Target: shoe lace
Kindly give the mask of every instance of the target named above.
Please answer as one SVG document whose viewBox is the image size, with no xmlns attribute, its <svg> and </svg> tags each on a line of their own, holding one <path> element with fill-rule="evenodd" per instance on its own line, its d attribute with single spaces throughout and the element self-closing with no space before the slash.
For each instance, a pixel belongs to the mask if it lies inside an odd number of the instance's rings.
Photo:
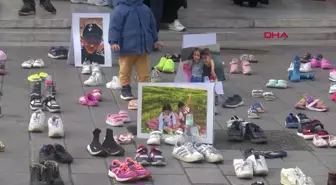
<svg viewBox="0 0 336 185">
<path fill-rule="evenodd" d="M 142 170 L 145 168 L 143 166 L 136 162 L 133 162 L 133 167 L 137 170 Z"/>
<path fill-rule="evenodd" d="M 196 152 L 196 149 L 194 147 L 192 142 L 186 142 L 184 145 L 188 152 L 192 153 Z"/>
<path fill-rule="evenodd" d="M 131 171 L 127 164 L 122 164 L 118 169 L 118 173 L 127 173 Z"/>
</svg>

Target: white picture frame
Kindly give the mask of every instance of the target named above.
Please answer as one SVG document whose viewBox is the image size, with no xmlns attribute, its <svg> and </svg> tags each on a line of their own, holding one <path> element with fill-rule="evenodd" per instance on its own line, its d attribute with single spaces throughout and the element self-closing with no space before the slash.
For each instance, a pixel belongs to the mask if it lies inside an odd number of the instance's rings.
<svg viewBox="0 0 336 185">
<path fill-rule="evenodd" d="M 185 93 L 186 92 L 192 92 L 189 94 L 185 94 L 186 97 L 191 96 L 191 112 L 195 113 L 195 116 L 199 115 L 200 120 L 205 119 L 205 124 L 201 121 L 198 123 L 194 116 L 195 127 L 198 128 L 199 137 L 194 135 L 194 138 L 199 142 L 210 144 L 213 144 L 214 136 L 214 92 L 214 83 L 138 83 L 138 92 L 137 133 L 137 137 L 145 139 L 149 138 L 151 131 L 158 130 L 159 126 L 159 118 L 161 114 L 160 111 L 162 112 L 162 105 L 169 103 L 174 111 L 178 116 L 178 102 L 182 99 L 186 98 L 181 96 L 179 100 L 177 92 Z M 160 96 L 166 97 L 162 92 L 170 92 L 172 91 L 175 97 L 169 97 L 169 101 L 168 99 L 162 100 Z M 200 99 L 204 100 L 204 95 L 202 91 L 205 91 L 206 103 L 204 102 L 203 108 L 197 107 L 196 111 L 196 104 L 201 106 Z M 151 89 L 156 91 L 162 87 L 161 93 L 157 93 L 159 94 L 159 99 L 157 94 L 152 93 Z M 154 129 L 150 128 L 150 124 L 155 121 L 156 119 L 158 124 L 154 126 Z M 201 113 L 204 108 L 206 110 L 206 114 L 205 118 L 202 117 L 205 115 L 197 113 L 197 111 Z M 150 102 L 154 102 L 156 105 L 150 104 L 151 108 L 146 108 L 146 104 Z M 193 98 L 198 103 L 192 103 Z M 166 137 L 172 135 L 165 134 Z M 194 96 L 191 94 L 195 91 Z M 199 96 L 198 98 L 194 98 L 195 96 Z M 147 98 L 154 98 L 152 100 Z M 186 90 L 182 91 L 181 88 Z M 194 111 L 192 110 L 195 105 Z M 188 106 L 187 102 L 185 105 Z M 184 125 L 179 122 L 183 126 Z"/>
<path fill-rule="evenodd" d="M 74 63 L 75 67 L 82 67 L 82 50 L 81 35 L 81 31 L 82 31 L 80 27 L 81 25 L 81 19 L 85 19 L 85 18 L 89 19 L 96 18 L 102 18 L 102 24 L 99 25 L 100 29 L 102 26 L 102 30 L 103 32 L 102 37 L 104 49 L 103 48 L 104 54 L 103 52 L 104 58 L 104 64 L 100 64 L 101 67 L 112 67 L 112 55 L 109 43 L 108 42 L 109 29 L 110 19 L 110 14 L 108 13 L 73 13 L 72 16 L 72 34 L 74 57 Z"/>
</svg>

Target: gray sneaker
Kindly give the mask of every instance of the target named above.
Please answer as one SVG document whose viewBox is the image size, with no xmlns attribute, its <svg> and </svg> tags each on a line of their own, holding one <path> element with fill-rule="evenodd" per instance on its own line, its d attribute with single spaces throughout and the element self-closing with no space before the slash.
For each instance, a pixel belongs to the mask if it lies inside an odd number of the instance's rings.
<svg viewBox="0 0 336 185">
<path fill-rule="evenodd" d="M 151 82 L 162 82 L 162 77 L 160 77 L 159 72 L 153 68 L 151 72 L 150 79 L 151 77 Z"/>
</svg>

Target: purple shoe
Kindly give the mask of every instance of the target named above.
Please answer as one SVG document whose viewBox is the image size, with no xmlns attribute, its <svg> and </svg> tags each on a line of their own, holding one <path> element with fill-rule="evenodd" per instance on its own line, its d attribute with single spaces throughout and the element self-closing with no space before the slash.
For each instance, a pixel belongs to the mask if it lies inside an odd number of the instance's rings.
<svg viewBox="0 0 336 185">
<path fill-rule="evenodd" d="M 117 181 L 120 182 L 124 182 L 131 181 L 137 179 L 137 177 L 136 173 L 131 170 L 128 166 L 129 165 L 125 164 L 122 163 L 118 160 L 113 160 L 110 165 L 108 175 L 113 178 Z"/>
<path fill-rule="evenodd" d="M 137 179 L 140 180 L 138 179 L 143 179 L 147 178 L 151 176 L 151 172 L 145 168 L 140 164 L 136 162 L 136 161 L 131 158 L 127 158 L 126 157 L 125 162 L 132 171 L 137 175 Z"/>
</svg>

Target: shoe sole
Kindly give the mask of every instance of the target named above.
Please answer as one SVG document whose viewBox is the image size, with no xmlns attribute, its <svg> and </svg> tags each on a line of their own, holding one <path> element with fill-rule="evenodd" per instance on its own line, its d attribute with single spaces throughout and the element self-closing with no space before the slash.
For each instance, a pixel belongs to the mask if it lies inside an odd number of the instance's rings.
<svg viewBox="0 0 336 185">
<path fill-rule="evenodd" d="M 224 108 L 236 108 L 245 104 L 244 103 L 242 100 L 239 104 L 233 105 L 223 105 Z"/>
<path fill-rule="evenodd" d="M 228 136 L 228 141 L 244 141 L 244 138 L 243 137 L 235 136 Z"/>
<path fill-rule="evenodd" d="M 32 107 L 30 104 L 30 108 L 33 112 L 34 111 L 41 109 L 42 109 L 42 105 L 41 107 Z"/>
<path fill-rule="evenodd" d="M 33 127 L 29 127 L 28 130 L 30 132 L 35 132 L 39 133 L 44 131 L 44 128 Z"/>
<path fill-rule="evenodd" d="M 301 133 L 297 133 L 297 135 L 305 140 L 312 140 L 314 137 L 314 135 L 304 135 Z"/>
<path fill-rule="evenodd" d="M 107 153 L 103 151 L 95 152 L 92 151 L 89 144 L 88 146 L 87 144 L 87 151 L 91 154 L 89 155 L 96 156 L 105 156 L 103 157 L 107 156 Z"/>
<path fill-rule="evenodd" d="M 107 124 L 114 127 L 121 127 L 125 125 L 123 123 L 119 124 L 113 124 L 108 120 L 106 120 L 106 124 Z"/>
<path fill-rule="evenodd" d="M 63 56 L 55 56 L 49 53 L 48 52 L 48 57 L 49 57 L 53 59 L 67 59 L 67 57 Z"/>
<path fill-rule="evenodd" d="M 141 160 L 143 161 L 139 161 L 137 162 L 144 166 L 148 166 L 152 164 L 151 163 L 145 160 Z"/>
<path fill-rule="evenodd" d="M 57 113 L 62 111 L 59 109 L 51 109 L 47 107 L 46 106 L 47 111 L 51 113 Z"/>
<path fill-rule="evenodd" d="M 54 133 L 50 134 L 47 135 L 51 138 L 60 138 L 64 137 L 64 134 Z"/>
<path fill-rule="evenodd" d="M 109 170 L 108 172 L 108 176 L 115 179 L 116 181 L 120 182 L 124 182 L 133 180 L 135 177 L 124 178 L 120 178 L 116 176 L 113 172 Z"/>
<path fill-rule="evenodd" d="M 36 15 L 36 12 L 32 11 L 30 12 L 25 13 L 21 12 L 18 12 L 19 17 L 20 16 L 23 16 Z"/>
<path fill-rule="evenodd" d="M 128 101 L 134 99 L 134 97 L 123 97 L 121 94 L 120 97 L 122 100 Z"/>
<path fill-rule="evenodd" d="M 183 161 L 189 163 L 200 162 L 204 160 L 204 158 L 195 159 L 191 158 L 187 159 L 188 158 L 184 158 L 178 155 L 173 153 L 172 156 L 177 159 L 181 161 Z"/>
<path fill-rule="evenodd" d="M 151 165 L 154 166 L 165 166 L 166 164 L 166 162 L 159 160 L 155 162 L 151 162 Z"/>
</svg>

